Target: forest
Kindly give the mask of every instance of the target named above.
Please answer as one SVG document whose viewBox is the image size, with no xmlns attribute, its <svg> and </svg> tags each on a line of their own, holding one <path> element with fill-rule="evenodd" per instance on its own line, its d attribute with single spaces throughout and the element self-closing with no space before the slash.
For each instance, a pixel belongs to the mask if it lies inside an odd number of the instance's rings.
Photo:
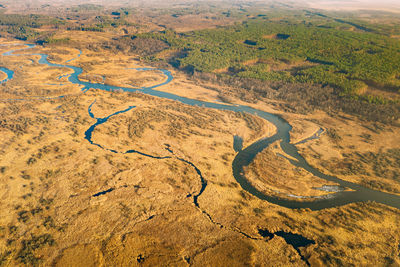
<svg viewBox="0 0 400 267">
<path fill-rule="evenodd" d="M 151 38 L 164 41 L 173 49 L 185 50 L 185 57 L 174 59 L 180 68 L 203 72 L 214 72 L 239 77 L 261 79 L 259 80 L 309 83 L 327 85 L 340 88 L 344 95 L 354 95 L 369 85 L 386 90 L 398 92 L 400 87 L 400 41 L 379 34 L 363 31 L 352 31 L 340 30 L 330 26 L 316 25 L 312 23 L 294 24 L 289 21 L 267 21 L 263 19 L 258 19 L 253 21 L 247 21 L 240 25 L 178 34 L 172 31 L 143 34 L 141 38 Z M 161 60 L 155 54 L 151 60 Z M 369 99 L 369 101 L 383 101 L 379 99 Z"/>
<path fill-rule="evenodd" d="M 18 39 L 36 42 L 41 45 L 77 45 L 71 43 L 69 38 L 57 38 L 54 33 L 61 30 L 69 31 L 118 32 L 123 33 L 99 44 L 92 44 L 88 49 L 106 49 L 131 54 L 140 55 L 142 60 L 152 64 L 166 63 L 187 73 L 196 79 L 200 77 L 237 88 L 236 96 L 248 99 L 250 94 L 254 98 L 261 99 L 267 95 L 291 102 L 291 109 L 304 111 L 319 108 L 359 115 L 364 118 L 384 122 L 396 122 L 400 117 L 400 42 L 396 36 L 399 32 L 396 21 L 389 23 L 373 23 L 344 14 L 340 17 L 305 10 L 292 12 L 279 10 L 273 13 L 249 13 L 230 10 L 219 13 L 218 16 L 236 17 L 235 24 L 200 30 L 179 32 L 167 26 L 162 30 L 145 30 L 141 33 L 129 34 L 126 28 L 138 26 L 131 19 L 136 15 L 134 10 L 125 8 L 105 10 L 95 5 L 81 5 L 66 9 L 65 14 L 56 18 L 43 15 L 21 15 L 0 13 L 0 30 Z M 184 12 L 174 11 L 159 11 L 177 19 Z M 47 27 L 47 31 L 37 30 L 43 26 Z M 316 98 L 323 95 L 323 100 Z"/>
<path fill-rule="evenodd" d="M 14 14 L 8 14 L 0 13 L 0 31 L 6 32 L 17 39 L 36 42 L 39 44 L 48 43 L 43 41 L 58 30 L 103 32 L 107 29 L 113 29 L 125 26 L 134 26 L 134 24 L 125 20 L 126 16 L 129 15 L 129 11 L 125 9 L 120 9 L 116 11 L 108 12 L 104 12 L 91 18 L 86 20 L 85 23 L 73 21 L 68 14 L 78 12 L 82 10 L 93 10 L 94 7 L 84 5 L 73 9 L 69 9 L 61 16 L 56 18 L 49 16 L 32 14 L 28 15 Z M 39 31 L 38 29 L 44 26 L 47 26 L 47 31 Z M 80 13 L 75 17 L 79 19 Z"/>
<path fill-rule="evenodd" d="M 36 30 L 41 27 L 47 25 L 51 25 L 52 27 L 56 27 L 64 23 L 63 21 L 59 19 L 41 15 L 32 14 L 28 15 L 14 14 L 8 14 L 0 13 L 0 29 L 5 32 L 6 32 L 17 39 L 22 40 L 33 40 L 40 37 L 40 33 Z"/>
</svg>

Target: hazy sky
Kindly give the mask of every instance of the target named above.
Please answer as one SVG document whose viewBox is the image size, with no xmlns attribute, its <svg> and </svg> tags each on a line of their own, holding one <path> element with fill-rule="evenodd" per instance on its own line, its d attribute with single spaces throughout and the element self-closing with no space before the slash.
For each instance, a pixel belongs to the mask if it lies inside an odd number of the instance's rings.
<svg viewBox="0 0 400 267">
<path fill-rule="evenodd" d="M 303 3 L 310 8 L 332 10 L 349 10 L 347 11 L 364 9 L 377 10 L 381 10 L 399 13 L 400 11 L 400 0 L 292 0 L 292 3 L 295 4 Z"/>
<path fill-rule="evenodd" d="M 204 2 L 222 2 L 220 1 L 233 3 L 254 1 L 260 3 L 281 2 L 297 6 L 326 9 L 333 9 L 338 10 L 342 9 L 346 10 L 359 9 L 384 9 L 384 10 L 400 12 L 400 0 L 0 0 L 0 4 L 4 4 L 7 6 L 31 6 L 29 7 L 39 6 L 45 3 L 49 4 L 62 5 L 64 6 L 70 4 L 74 5 L 88 3 L 107 5 L 140 5 L 150 5 L 156 2 L 166 5 L 189 2 L 189 3 Z"/>
</svg>

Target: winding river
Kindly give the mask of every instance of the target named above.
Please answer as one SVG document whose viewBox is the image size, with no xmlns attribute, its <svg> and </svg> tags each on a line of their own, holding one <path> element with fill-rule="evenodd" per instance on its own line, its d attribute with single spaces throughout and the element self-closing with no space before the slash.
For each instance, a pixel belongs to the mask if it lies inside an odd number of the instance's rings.
<svg viewBox="0 0 400 267">
<path fill-rule="evenodd" d="M 260 139 L 244 149 L 238 149 L 238 152 L 232 163 L 233 176 L 243 189 L 258 198 L 287 208 L 308 208 L 312 210 L 318 210 L 326 208 L 335 207 L 351 203 L 373 201 L 400 209 L 400 196 L 367 188 L 357 184 L 342 180 L 334 176 L 327 175 L 312 167 L 299 153 L 296 145 L 290 143 L 290 135 L 291 125 L 280 116 L 243 105 L 230 105 L 222 103 L 215 103 L 196 100 L 156 90 L 159 87 L 169 83 L 174 79 L 169 71 L 164 69 L 146 68 L 138 68 L 135 70 L 144 71 L 158 71 L 167 77 L 166 81 L 153 86 L 137 88 L 131 88 L 117 87 L 98 83 L 84 82 L 77 77 L 84 71 L 80 68 L 74 66 L 50 63 L 46 54 L 28 54 L 41 56 L 38 62 L 52 67 L 69 68 L 74 72 L 67 76 L 70 83 L 81 85 L 83 93 L 91 88 L 109 91 L 121 90 L 127 92 L 141 92 L 153 96 L 181 102 L 188 105 L 221 110 L 227 110 L 237 112 L 244 112 L 252 114 L 267 120 L 276 126 L 277 131 L 273 136 Z M 317 177 L 333 182 L 337 183 L 342 187 L 352 189 L 352 191 L 344 191 L 333 194 L 330 194 L 318 199 L 309 201 L 303 200 L 300 201 L 281 198 L 267 195 L 256 189 L 246 178 L 243 174 L 243 169 L 252 162 L 256 155 L 275 141 L 280 141 L 280 145 L 283 151 L 293 159 L 288 158 L 291 164 L 304 169 Z M 104 118 L 96 118 L 91 111 L 92 105 L 96 102 L 93 102 L 88 109 L 89 115 L 97 121 L 85 132 L 85 138 L 92 144 L 104 149 L 107 149 L 92 141 L 92 133 L 96 126 L 106 122 L 109 118 L 116 115 L 133 109 L 135 107 L 130 107 L 124 110 L 119 111 Z M 194 203 L 198 206 L 197 199 L 206 188 L 207 182 L 201 174 L 200 170 L 192 163 L 183 159 L 174 157 L 193 166 L 202 179 L 202 187 L 198 194 L 194 196 Z M 158 157 L 134 150 L 129 150 L 125 152 L 119 152 L 108 149 L 109 151 L 116 153 L 138 153 L 142 155 L 158 159 L 170 158 L 172 157 Z M 27 47 L 22 49 L 17 49 L 6 52 L 2 56 L 17 56 L 14 52 L 36 47 L 33 45 L 27 45 Z M 8 77 L 0 83 L 5 82 L 13 78 L 14 72 L 6 68 L 0 68 Z M 20 99 L 8 99 L 5 101 L 22 100 Z M 50 98 L 38 97 L 41 99 L 52 99 Z M 319 133 L 313 138 L 319 138 Z M 172 153 L 169 147 L 165 148 Z M 69 62 L 77 58 L 75 58 L 66 62 Z M 56 98 L 61 98 L 64 96 L 59 96 Z"/>
</svg>

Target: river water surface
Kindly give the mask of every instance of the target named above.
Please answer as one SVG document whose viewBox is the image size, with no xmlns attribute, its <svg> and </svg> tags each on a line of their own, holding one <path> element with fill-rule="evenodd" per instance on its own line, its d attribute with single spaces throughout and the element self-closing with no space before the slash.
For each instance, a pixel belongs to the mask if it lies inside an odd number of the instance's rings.
<svg viewBox="0 0 400 267">
<path fill-rule="evenodd" d="M 85 92 L 91 88 L 107 91 L 141 92 L 149 95 L 176 101 L 189 105 L 221 110 L 227 110 L 237 112 L 244 112 L 252 114 L 262 118 L 270 122 L 276 126 L 277 131 L 273 136 L 261 139 L 243 149 L 238 145 L 235 147 L 238 152 L 232 163 L 232 168 L 233 176 L 243 189 L 258 198 L 288 208 L 308 208 L 312 210 L 318 210 L 326 208 L 334 207 L 356 202 L 374 201 L 383 204 L 400 209 L 400 196 L 370 189 L 357 184 L 345 181 L 333 176 L 327 175 L 314 168 L 300 155 L 296 146 L 290 143 L 290 135 L 289 133 L 292 128 L 290 124 L 278 115 L 255 109 L 251 107 L 243 105 L 232 105 L 220 103 L 207 102 L 188 98 L 169 93 L 156 90 L 159 87 L 169 83 L 174 79 L 169 71 L 164 69 L 144 68 L 135 69 L 141 71 L 156 71 L 166 76 L 166 80 L 159 84 L 153 86 L 136 88 L 128 88 L 112 86 L 99 83 L 83 82 L 78 77 L 83 71 L 81 68 L 74 66 L 50 63 L 46 54 L 29 54 L 41 56 L 38 63 L 47 65 L 52 67 L 69 68 L 74 72 L 68 76 L 68 81 L 82 86 L 82 92 Z M 322 198 L 310 201 L 304 200 L 290 200 L 264 194 L 255 188 L 246 178 L 243 174 L 244 167 L 248 165 L 252 162 L 256 155 L 275 141 L 280 141 L 280 145 L 283 151 L 293 159 L 288 159 L 292 165 L 302 168 L 316 176 L 325 180 L 337 183 L 342 187 L 351 189 L 353 191 L 344 191 L 332 194 L 329 194 Z M 93 144 L 103 148 L 100 144 L 94 144 L 91 140 L 91 136 L 92 132 L 96 126 L 107 121 L 109 117 L 131 110 L 133 107 L 119 111 L 105 118 L 95 118 L 89 107 L 89 115 L 98 121 L 85 132 L 86 139 Z M 2 56 L 18 56 L 14 52 L 23 50 L 34 47 L 34 45 L 27 45 L 27 48 L 8 51 Z M 14 72 L 6 68 L 1 68 L 0 70 L 6 73 L 8 78 L 0 83 L 5 82 L 13 77 Z M 195 196 L 195 205 L 199 196 L 205 190 L 207 183 L 201 175 L 202 183 L 202 188 L 199 194 Z M 130 150 L 123 153 L 138 153 L 143 155 L 147 154 L 134 150 Z M 190 162 L 186 162 L 193 166 L 201 176 L 200 170 Z M 313 138 L 319 138 L 319 133 Z M 237 136 L 235 142 L 240 142 Z M 186 161 L 183 158 L 178 160 Z"/>
</svg>

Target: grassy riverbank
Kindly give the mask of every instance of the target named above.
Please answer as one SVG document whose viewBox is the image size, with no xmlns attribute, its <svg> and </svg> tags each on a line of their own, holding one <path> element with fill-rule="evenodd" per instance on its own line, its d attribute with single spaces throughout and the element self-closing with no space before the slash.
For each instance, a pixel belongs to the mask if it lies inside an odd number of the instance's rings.
<svg viewBox="0 0 400 267">
<path fill-rule="evenodd" d="M 39 0 L 24 8 L 23 1 L 5 0 L 6 11 L 0 4 L 0 24 L 1 44 L 35 42 L 42 45 L 20 52 L 25 55 L 1 57 L 2 64 L 15 72 L 14 78 L 0 86 L 0 210 L 0 266 L 154 266 L 159 265 L 186 266 L 262 266 L 266 264 L 274 266 L 399 266 L 400 214 L 398 209 L 371 202 L 350 204 L 316 211 L 305 209 L 293 210 L 261 200 L 243 190 L 232 175 L 232 163 L 236 155 L 233 145 L 233 135 L 242 136 L 245 147 L 276 132 L 274 125 L 257 116 L 185 104 L 140 93 L 109 92 L 91 89 L 82 95 L 81 86 L 69 82 L 67 76 L 73 70 L 37 64 L 39 57 L 26 54 L 45 53 L 51 63 L 68 64 L 83 68 L 79 80 L 130 88 L 160 84 L 167 78 L 158 71 L 138 71 L 130 68 L 156 66 L 170 70 L 175 80 L 157 90 L 188 98 L 229 105 L 247 105 L 255 109 L 280 115 L 294 128 L 289 132 L 292 144 L 307 138 L 322 127 L 326 130 L 319 139 L 297 145 L 299 152 L 311 165 L 324 173 L 374 189 L 399 195 L 399 94 L 398 89 L 399 51 L 399 18 L 390 13 L 358 12 L 349 13 L 335 12 L 312 13 L 298 8 L 229 1 L 213 6 L 206 2 L 185 3 L 166 8 L 164 1 L 147 9 L 94 5 L 62 5 L 38 6 Z M 326 194 L 313 188 L 327 183 L 292 165 L 283 156 L 278 142 L 259 153 L 243 172 L 258 189 L 268 194 L 311 196 Z M 85 132 L 97 121 L 87 114 L 91 103 L 94 117 L 102 118 L 132 106 L 136 108 L 112 117 L 93 131 L 92 141 L 102 147 L 91 145 L 85 138 Z M 282 237 L 282 232 L 311 241 L 303 246 Z M 139 154 L 113 153 L 132 149 L 167 159 L 158 159 Z M 208 185 L 194 203 L 202 187 L 199 171 Z M 64 98 L 31 100 L 36 97 L 53 97 L 66 94 Z M 0 54 L 10 49 L 0 45 Z M 28 101 L 5 101 L 22 98 Z"/>
</svg>

